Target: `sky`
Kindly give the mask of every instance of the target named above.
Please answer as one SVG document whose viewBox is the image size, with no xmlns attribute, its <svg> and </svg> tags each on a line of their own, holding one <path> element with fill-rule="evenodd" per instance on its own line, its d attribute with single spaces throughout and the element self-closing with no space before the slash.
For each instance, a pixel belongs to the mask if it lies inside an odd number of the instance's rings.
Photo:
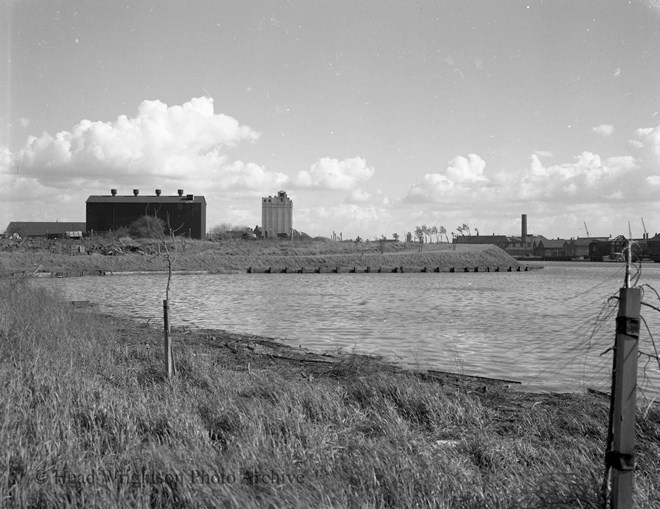
<svg viewBox="0 0 660 509">
<path fill-rule="evenodd" d="M 90 195 L 127 194 L 176 193 L 177 189 L 207 198 L 207 228 L 221 223 L 254 226 L 261 222 L 261 198 L 285 190 L 293 202 L 294 228 L 312 235 L 373 238 L 412 231 L 420 224 L 444 226 L 450 234 L 462 223 L 483 234 L 520 234 L 522 213 L 528 215 L 528 232 L 555 238 L 628 234 L 643 235 L 642 217 L 651 236 L 660 231 L 660 0 L 446 1 L 338 0 L 238 1 L 206 0 L 0 0 L 0 231 L 11 221 L 85 221 L 85 201 Z"/>
</svg>

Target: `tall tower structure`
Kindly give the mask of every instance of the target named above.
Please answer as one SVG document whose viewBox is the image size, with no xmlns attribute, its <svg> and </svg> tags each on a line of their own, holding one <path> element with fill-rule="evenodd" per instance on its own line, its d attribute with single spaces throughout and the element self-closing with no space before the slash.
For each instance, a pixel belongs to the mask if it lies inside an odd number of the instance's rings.
<svg viewBox="0 0 660 509">
<path fill-rule="evenodd" d="M 276 238 L 284 233 L 290 239 L 292 235 L 292 214 L 293 202 L 287 195 L 285 191 L 279 191 L 276 196 L 262 197 L 262 236 L 267 239 Z"/>
</svg>

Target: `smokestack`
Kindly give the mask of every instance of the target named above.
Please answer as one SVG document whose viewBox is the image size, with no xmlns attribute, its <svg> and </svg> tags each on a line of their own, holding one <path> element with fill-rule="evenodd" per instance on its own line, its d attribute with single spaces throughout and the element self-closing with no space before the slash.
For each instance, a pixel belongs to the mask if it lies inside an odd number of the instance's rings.
<svg viewBox="0 0 660 509">
<path fill-rule="evenodd" d="M 139 189 L 133 189 L 134 196 L 138 196 L 139 194 Z"/>
<path fill-rule="evenodd" d="M 111 189 L 111 194 L 112 196 L 116 196 L 117 192 L 117 190 L 115 189 Z"/>
<path fill-rule="evenodd" d="M 527 216 L 526 214 L 522 214 L 521 221 L 521 230 L 522 242 L 525 242 L 525 239 L 527 235 Z"/>
<path fill-rule="evenodd" d="M 181 196 L 183 196 L 184 191 L 183 189 L 179 189 L 178 191 L 178 195 Z"/>
<path fill-rule="evenodd" d="M 161 191 L 160 189 L 156 189 L 155 192 L 156 196 L 160 196 L 161 195 Z"/>
</svg>

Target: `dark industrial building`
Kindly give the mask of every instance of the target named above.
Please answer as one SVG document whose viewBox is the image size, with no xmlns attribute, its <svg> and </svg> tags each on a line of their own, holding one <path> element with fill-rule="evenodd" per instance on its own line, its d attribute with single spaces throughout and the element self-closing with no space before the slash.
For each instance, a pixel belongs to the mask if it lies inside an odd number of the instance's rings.
<svg viewBox="0 0 660 509">
<path fill-rule="evenodd" d="M 133 195 L 119 196 L 114 188 L 110 195 L 100 196 L 90 196 L 86 203 L 86 219 L 87 233 L 114 231 L 122 227 L 126 227 L 144 215 L 155 216 L 169 223 L 170 227 L 174 230 L 176 235 L 182 235 L 197 239 L 205 239 L 206 231 L 206 202 L 204 197 L 190 194 L 185 195 L 182 189 L 178 190 L 178 195 L 170 196 L 162 196 L 159 189 L 155 189 L 155 195 L 141 195 L 137 189 L 133 189 Z"/>
</svg>

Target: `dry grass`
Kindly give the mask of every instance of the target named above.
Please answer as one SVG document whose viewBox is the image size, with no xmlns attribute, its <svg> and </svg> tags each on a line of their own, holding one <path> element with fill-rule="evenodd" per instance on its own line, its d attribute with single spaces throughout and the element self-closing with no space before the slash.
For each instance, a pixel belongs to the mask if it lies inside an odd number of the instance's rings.
<svg viewBox="0 0 660 509">
<path fill-rule="evenodd" d="M 509 392 L 498 386 L 424 376 L 403 371 L 365 356 L 303 357 L 297 349 L 281 349 L 268 341 L 212 331 L 174 330 L 177 376 L 170 383 L 162 377 L 161 332 L 150 327 L 70 308 L 42 289 L 33 288 L 23 280 L 0 280 L 0 457 L 0 507 L 340 507 L 597 507 L 607 418 L 607 401 L 588 395 L 534 395 Z M 660 506 L 660 412 L 656 406 L 639 419 L 636 507 L 649 508 Z"/>
</svg>

